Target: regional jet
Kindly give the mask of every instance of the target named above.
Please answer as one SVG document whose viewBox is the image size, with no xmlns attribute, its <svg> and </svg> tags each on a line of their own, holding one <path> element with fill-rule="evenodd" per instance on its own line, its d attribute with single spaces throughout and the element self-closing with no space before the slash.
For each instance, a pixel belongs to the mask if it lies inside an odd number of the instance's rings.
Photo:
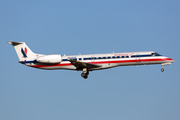
<svg viewBox="0 0 180 120">
<path fill-rule="evenodd" d="M 136 66 L 140 65 L 161 64 L 161 70 L 163 73 L 164 69 L 163 66 L 166 65 L 170 65 L 174 60 L 168 57 L 164 56 L 152 51 L 141 52 L 137 52 L 117 53 L 95 54 L 81 55 L 72 55 L 68 56 L 59 54 L 45 55 L 41 54 L 37 54 L 31 51 L 29 47 L 24 43 L 26 42 L 17 42 L 9 41 L 8 43 L 14 46 L 15 49 L 20 61 L 18 62 L 31 67 L 48 70 L 61 69 L 71 70 L 82 71 L 82 72 L 81 76 L 85 79 L 87 79 L 89 74 L 89 71 L 99 70 L 111 68 L 119 66 L 130 66 L 134 65 Z"/>
</svg>

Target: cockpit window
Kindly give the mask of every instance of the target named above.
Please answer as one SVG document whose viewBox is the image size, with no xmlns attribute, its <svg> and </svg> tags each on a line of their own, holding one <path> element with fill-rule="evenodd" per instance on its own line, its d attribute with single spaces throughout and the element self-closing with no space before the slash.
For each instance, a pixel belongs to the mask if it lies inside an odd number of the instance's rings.
<svg viewBox="0 0 180 120">
<path fill-rule="evenodd" d="M 157 53 L 152 53 L 151 56 L 163 56 Z"/>
</svg>

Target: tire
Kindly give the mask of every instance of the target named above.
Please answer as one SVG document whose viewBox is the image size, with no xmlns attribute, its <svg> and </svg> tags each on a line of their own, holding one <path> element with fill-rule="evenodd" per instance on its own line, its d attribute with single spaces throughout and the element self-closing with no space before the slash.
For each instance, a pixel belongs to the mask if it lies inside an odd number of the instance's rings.
<svg viewBox="0 0 180 120">
<path fill-rule="evenodd" d="M 89 76 L 85 75 L 84 79 L 87 79 L 88 77 Z"/>
<path fill-rule="evenodd" d="M 84 78 L 86 75 L 87 74 L 83 73 L 80 75 Z"/>
</svg>

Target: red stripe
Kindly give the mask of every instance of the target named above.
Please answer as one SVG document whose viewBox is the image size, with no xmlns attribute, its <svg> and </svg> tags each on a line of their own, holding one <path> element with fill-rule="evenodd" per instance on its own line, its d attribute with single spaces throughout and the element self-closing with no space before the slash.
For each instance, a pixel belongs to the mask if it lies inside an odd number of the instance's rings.
<svg viewBox="0 0 180 120">
<path fill-rule="evenodd" d="M 107 61 L 93 62 L 89 62 L 87 63 L 96 64 L 101 64 L 116 63 L 132 63 L 141 62 L 145 62 L 160 61 L 171 61 L 172 63 L 173 59 L 169 58 L 162 58 L 160 59 L 142 59 L 138 60 L 140 59 L 134 60 L 126 60 L 112 61 Z M 63 64 L 49 65 L 31 65 L 31 67 L 39 68 L 42 67 L 50 67 L 65 66 L 70 66 L 73 64 L 69 63 L 65 63 Z"/>
<path fill-rule="evenodd" d="M 25 53 L 27 56 L 27 48 L 25 46 Z"/>
<path fill-rule="evenodd" d="M 31 65 L 31 67 L 39 68 L 40 67 L 50 67 L 63 66 L 71 66 L 73 64 L 69 63 L 65 63 L 67 64 L 62 64 L 50 65 Z"/>
</svg>

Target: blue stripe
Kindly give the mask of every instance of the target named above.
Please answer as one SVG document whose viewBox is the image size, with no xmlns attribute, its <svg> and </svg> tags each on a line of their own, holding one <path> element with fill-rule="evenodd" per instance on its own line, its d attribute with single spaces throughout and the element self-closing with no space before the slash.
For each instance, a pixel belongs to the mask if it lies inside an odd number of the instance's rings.
<svg viewBox="0 0 180 120">
<path fill-rule="evenodd" d="M 24 51 L 22 47 L 21 50 L 21 51 L 25 59 L 27 57 L 26 53 Z"/>
<path fill-rule="evenodd" d="M 147 54 L 149 55 L 132 55 L 131 58 L 136 57 L 151 57 L 151 54 Z M 99 58 L 95 57 L 93 59 L 97 59 L 97 60 L 100 59 L 110 59 L 110 57 L 97 57 Z M 23 62 L 24 64 L 27 63 L 37 63 L 37 61 L 35 60 L 33 61 L 29 61 Z M 79 58 L 79 60 L 85 59 L 83 60 L 93 60 L 91 59 L 93 58 Z M 119 56 L 114 57 L 116 56 L 112 56 L 111 60 L 112 59 L 115 59 L 120 58 Z M 62 59 L 62 61 L 68 61 L 68 59 Z M 121 56 L 122 59 L 123 58 L 125 58 L 124 56 Z M 24 52 L 22 48 L 21 51 L 23 51 L 22 54 Z M 129 56 L 126 56 L 127 59 L 128 57 L 129 59 Z M 24 53 L 26 57 L 27 57 L 25 53 Z M 78 59 L 73 59 L 76 60 Z"/>
<path fill-rule="evenodd" d="M 131 58 L 136 57 L 151 57 L 151 54 L 147 54 L 149 55 L 132 55 Z"/>
<path fill-rule="evenodd" d="M 35 60 L 33 61 L 24 61 L 20 62 L 23 64 L 30 63 L 39 63 Z"/>
<path fill-rule="evenodd" d="M 136 57 L 151 57 L 151 54 L 146 54 L 148 55 L 132 55 L 131 58 Z M 120 56 L 122 57 L 118 56 L 113 56 L 112 55 L 112 59 L 123 58 L 129 58 L 129 56 Z M 101 59 L 110 59 L 111 57 L 100 57 L 96 58 L 98 57 L 93 57 L 93 59 L 98 59 L 96 60 Z M 81 59 L 86 60 L 92 60 L 92 57 L 88 58 L 79 58 L 79 60 L 83 60 Z M 64 59 L 61 61 L 68 61 L 68 59 Z M 77 60 L 77 59 L 76 58 L 76 60 Z"/>
<path fill-rule="evenodd" d="M 68 59 L 62 59 L 62 61 L 68 61 Z"/>
</svg>

